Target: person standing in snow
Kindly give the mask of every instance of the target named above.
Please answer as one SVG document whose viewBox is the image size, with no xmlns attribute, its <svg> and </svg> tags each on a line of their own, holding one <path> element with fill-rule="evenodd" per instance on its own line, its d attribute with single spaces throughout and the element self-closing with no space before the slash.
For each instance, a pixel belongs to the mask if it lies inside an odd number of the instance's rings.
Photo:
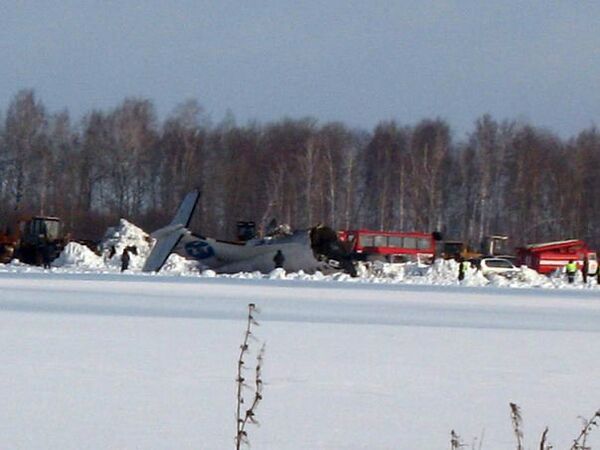
<svg viewBox="0 0 600 450">
<path fill-rule="evenodd" d="M 597 257 L 596 255 L 592 255 L 592 257 L 587 257 L 588 262 L 587 275 L 591 280 L 598 275 L 598 264 Z"/>
<path fill-rule="evenodd" d="M 584 284 L 587 284 L 588 273 L 589 269 L 589 260 L 587 254 L 584 258 L 583 263 L 581 270 Z"/>
<path fill-rule="evenodd" d="M 567 277 L 569 283 L 573 283 L 575 278 L 576 273 L 578 269 L 576 264 L 572 259 L 565 265 L 565 270 Z"/>
<path fill-rule="evenodd" d="M 275 268 L 283 268 L 283 265 L 285 261 L 285 258 L 281 250 L 278 250 L 273 259 L 274 265 L 275 263 Z"/>
<path fill-rule="evenodd" d="M 123 272 L 128 269 L 129 264 L 130 260 L 129 252 L 127 248 L 126 247 L 123 251 L 121 258 L 121 272 Z"/>
<path fill-rule="evenodd" d="M 41 251 L 42 255 L 42 260 L 44 269 L 49 269 L 51 266 L 52 252 L 52 248 L 51 244 L 47 244 L 42 247 Z"/>
</svg>

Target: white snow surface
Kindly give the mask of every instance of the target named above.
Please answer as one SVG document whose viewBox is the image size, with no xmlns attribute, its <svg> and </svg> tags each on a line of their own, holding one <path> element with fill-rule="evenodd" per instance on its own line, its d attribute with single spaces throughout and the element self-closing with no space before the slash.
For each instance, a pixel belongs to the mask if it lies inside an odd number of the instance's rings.
<svg viewBox="0 0 600 450">
<path fill-rule="evenodd" d="M 71 244 L 53 269 L 46 270 L 16 263 L 0 266 L 0 399 L 0 447 L 10 449 L 234 449 L 236 362 L 246 323 L 247 304 L 254 301 L 261 310 L 255 336 L 267 345 L 263 371 L 264 399 L 256 414 L 262 426 L 248 429 L 253 449 L 293 450 L 318 449 L 437 449 L 450 447 L 450 430 L 456 430 L 468 446 L 487 450 L 516 448 L 510 422 L 509 401 L 522 407 L 526 448 L 537 448 L 544 426 L 550 427 L 549 439 L 555 448 L 568 448 L 581 429 L 580 416 L 590 417 L 600 406 L 600 360 L 596 346 L 600 335 L 600 292 L 596 285 L 566 284 L 559 275 L 550 279 L 524 268 L 516 279 L 485 278 L 473 269 L 459 285 L 454 262 L 438 262 L 432 267 L 413 265 L 379 267 L 353 279 L 344 274 L 326 275 L 288 274 L 278 269 L 267 275 L 248 273 L 225 276 L 209 271 L 198 273 L 186 260 L 171 256 L 169 273 L 141 274 L 138 269 L 150 246 L 143 248 L 133 269 L 119 274 L 120 264 Z M 137 238 L 126 223 L 112 238 L 118 252 Z M 587 444 L 600 449 L 600 430 L 593 431 Z"/>
</svg>

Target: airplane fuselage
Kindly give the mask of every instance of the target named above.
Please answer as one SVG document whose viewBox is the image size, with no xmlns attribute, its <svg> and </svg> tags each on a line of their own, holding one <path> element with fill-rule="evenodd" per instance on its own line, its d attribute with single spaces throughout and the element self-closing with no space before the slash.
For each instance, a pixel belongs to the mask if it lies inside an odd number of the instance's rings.
<svg viewBox="0 0 600 450">
<path fill-rule="evenodd" d="M 201 268 L 208 268 L 225 273 L 233 273 L 243 271 L 252 271 L 269 272 L 275 268 L 274 258 L 279 249 L 283 255 L 283 269 L 290 272 L 302 270 L 306 272 L 312 272 L 325 268 L 326 264 L 317 260 L 311 246 L 309 231 L 297 231 L 290 235 L 252 239 L 242 243 L 226 241 L 205 237 L 201 237 L 192 233 L 186 233 L 181 239 L 173 251 L 186 258 L 197 260 Z"/>
</svg>

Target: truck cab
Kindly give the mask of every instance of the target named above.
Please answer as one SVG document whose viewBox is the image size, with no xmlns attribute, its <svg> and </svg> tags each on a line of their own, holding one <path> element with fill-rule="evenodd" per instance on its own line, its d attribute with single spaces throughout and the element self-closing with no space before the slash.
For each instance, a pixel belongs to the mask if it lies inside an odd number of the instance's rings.
<svg viewBox="0 0 600 450">
<path fill-rule="evenodd" d="M 0 235 L 0 262 L 6 263 L 15 257 L 27 264 L 46 265 L 58 256 L 66 244 L 66 240 L 60 219 L 56 217 L 44 216 L 28 216 L 20 219 L 12 230 L 8 230 L 2 235 Z"/>
</svg>

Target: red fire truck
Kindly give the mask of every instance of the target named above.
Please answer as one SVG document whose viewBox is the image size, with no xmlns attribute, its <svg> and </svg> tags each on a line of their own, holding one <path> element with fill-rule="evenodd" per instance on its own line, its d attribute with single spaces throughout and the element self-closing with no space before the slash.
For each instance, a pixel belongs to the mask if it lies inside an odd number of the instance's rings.
<svg viewBox="0 0 600 450">
<path fill-rule="evenodd" d="M 532 244 L 517 249 L 517 261 L 519 265 L 525 265 L 543 274 L 547 274 L 563 267 L 571 260 L 575 261 L 581 269 L 586 255 L 591 265 L 597 265 L 597 257 L 596 253 L 590 250 L 583 240 L 572 239 L 568 240 L 553 242 Z"/>
<path fill-rule="evenodd" d="M 364 229 L 356 230 L 342 230 L 337 233 L 354 260 L 371 261 L 405 262 L 410 260 L 426 262 L 430 262 L 434 259 L 436 245 L 434 235 L 427 233 L 415 232 L 376 231 Z"/>
</svg>

